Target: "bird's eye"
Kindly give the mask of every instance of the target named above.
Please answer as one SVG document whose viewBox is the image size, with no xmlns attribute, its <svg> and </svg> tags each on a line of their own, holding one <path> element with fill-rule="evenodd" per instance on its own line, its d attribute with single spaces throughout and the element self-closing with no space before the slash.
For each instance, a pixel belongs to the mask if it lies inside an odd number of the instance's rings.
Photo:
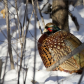
<svg viewBox="0 0 84 84">
<path fill-rule="evenodd" d="M 53 28 L 51 27 L 47 29 L 48 31 L 52 32 L 53 30 Z"/>
</svg>

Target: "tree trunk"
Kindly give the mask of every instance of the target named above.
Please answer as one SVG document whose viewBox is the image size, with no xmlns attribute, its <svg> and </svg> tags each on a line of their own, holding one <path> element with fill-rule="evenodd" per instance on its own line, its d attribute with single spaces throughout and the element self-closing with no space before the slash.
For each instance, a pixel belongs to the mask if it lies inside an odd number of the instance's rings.
<svg viewBox="0 0 84 84">
<path fill-rule="evenodd" d="M 14 63 L 13 58 L 11 45 L 11 41 L 10 28 L 9 18 L 8 5 L 7 0 L 4 0 L 5 7 L 6 13 L 6 19 L 7 29 L 7 33 L 8 45 L 8 50 L 10 58 L 11 69 L 14 69 Z"/>
<path fill-rule="evenodd" d="M 69 33 L 68 20 L 68 0 L 53 0 L 52 7 L 52 17 L 53 23 L 54 23 L 60 28 L 63 30 L 68 31 Z"/>
</svg>

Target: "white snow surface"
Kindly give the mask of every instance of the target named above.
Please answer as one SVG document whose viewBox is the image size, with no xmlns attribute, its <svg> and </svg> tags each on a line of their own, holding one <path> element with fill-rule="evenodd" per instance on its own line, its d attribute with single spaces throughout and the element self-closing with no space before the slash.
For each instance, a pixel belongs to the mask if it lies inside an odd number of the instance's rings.
<svg viewBox="0 0 84 84">
<path fill-rule="evenodd" d="M 36 84 L 77 84 L 79 80 L 81 75 L 79 74 L 74 73 L 72 74 L 67 73 L 69 72 L 57 71 L 46 71 L 46 68 L 45 68 L 38 52 L 38 49 L 36 52 L 36 63 L 35 78 Z M 33 16 L 30 23 L 29 28 L 29 32 L 30 30 L 31 34 L 28 32 L 26 42 L 26 51 L 24 59 L 25 63 L 25 66 L 23 61 L 22 66 L 24 68 L 28 67 L 27 68 L 28 70 L 26 80 L 26 84 L 32 84 L 34 68 L 34 40 L 35 42 L 34 35 L 34 16 Z M 69 17 L 69 24 L 70 32 L 76 36 L 76 37 L 80 39 L 81 42 L 84 42 L 84 10 L 83 6 L 75 7 L 74 9 L 74 7 L 70 5 L 69 9 L 74 16 L 76 16 L 77 19 L 80 26 L 80 28 L 78 32 L 76 28 L 76 27 L 71 19 L 70 15 Z M 17 84 L 18 76 L 18 70 L 20 62 L 20 59 L 18 62 L 18 69 L 17 66 L 16 61 L 17 63 L 17 57 L 15 52 L 13 49 L 13 56 L 15 65 L 15 69 L 13 70 L 10 69 L 10 60 L 8 57 L 7 67 L 5 73 L 4 84 Z M 6 59 L 7 53 L 7 40 L 4 36 L 0 30 L 0 57 L 3 61 L 2 72 L 1 77 L 1 81 L 3 76 L 4 75 L 4 71 Z M 21 47 L 20 43 L 20 39 L 18 39 L 18 43 L 15 38 L 16 38 L 16 34 L 18 37 L 19 35 L 15 33 L 19 31 L 18 30 L 14 28 L 16 27 L 15 25 L 15 21 L 13 20 L 14 16 L 12 15 L 11 15 L 11 25 L 10 23 L 11 29 L 11 33 L 13 38 L 12 39 L 12 44 L 13 48 L 17 48 L 16 46 L 18 45 L 18 52 L 20 56 L 21 54 L 20 49 Z M 1 13 L 0 14 L 0 28 L 4 33 L 7 37 L 7 31 L 6 22 Z M 18 13 L 19 13 L 19 17 L 22 24 L 23 22 L 24 15 L 25 9 L 25 4 L 21 3 Z M 23 81 L 25 77 L 26 71 L 27 70 L 23 69 L 21 70 L 20 79 L 20 84 L 23 84 Z M 45 24 L 49 22 L 52 22 L 52 20 L 49 16 L 49 14 L 44 14 L 42 13 L 45 23 Z M 30 18 L 32 10 L 33 10 L 31 5 L 29 5 L 28 8 L 28 13 L 29 11 L 28 17 Z M 43 24 L 40 16 L 38 11 L 37 9 L 37 14 L 39 19 L 42 30 L 43 30 Z M 37 41 L 41 35 L 38 25 L 37 23 Z M 15 13 L 15 9 L 9 5 L 10 6 L 9 10 L 14 13 Z M 0 3 L 0 12 L 4 7 L 2 3 L 1 1 Z M 41 5 L 40 3 L 40 7 L 42 7 L 45 2 L 46 1 L 44 0 L 44 3 L 43 1 Z M 83 77 L 81 84 L 84 84 L 84 79 Z M 11 0 L 11 3 L 13 4 L 15 3 Z M 26 24 L 28 23 L 25 23 L 25 25 L 24 29 L 26 28 Z M 32 33 L 33 37 L 31 36 Z M 17 17 L 16 15 L 15 17 Z"/>
</svg>

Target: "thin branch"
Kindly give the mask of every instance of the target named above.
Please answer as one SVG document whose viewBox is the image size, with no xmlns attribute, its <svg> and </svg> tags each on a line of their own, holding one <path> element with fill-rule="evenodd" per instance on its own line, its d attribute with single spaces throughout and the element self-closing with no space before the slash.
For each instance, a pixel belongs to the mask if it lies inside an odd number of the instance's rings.
<svg viewBox="0 0 84 84">
<path fill-rule="evenodd" d="M 4 0 L 5 7 L 6 13 L 6 19 L 7 29 L 7 33 L 8 45 L 8 50 L 10 58 L 11 68 L 12 69 L 14 69 L 14 64 L 12 52 L 11 43 L 11 39 L 10 30 L 10 26 L 9 15 L 8 8 L 8 4 L 7 0 Z"/>
<path fill-rule="evenodd" d="M 38 2 L 37 0 L 37 7 L 39 11 L 43 24 L 43 25 L 45 29 L 45 23 L 42 15 L 41 12 Z"/>
<path fill-rule="evenodd" d="M 16 47 L 17 45 L 16 50 L 14 48 L 15 53 L 16 51 L 17 57 L 17 65 L 18 63 L 18 55 L 19 57 L 18 50 L 18 35 L 17 37 L 18 32 L 16 31 Z M 15 18 L 15 17 L 14 15 L 15 25 L 16 25 L 15 28 L 17 30 L 18 27 L 17 22 Z M 18 65 L 17 67 L 17 72 L 18 70 Z M 14 39 L 15 39 L 15 38 L 14 37 Z"/>
<path fill-rule="evenodd" d="M 8 0 L 8 4 L 9 2 L 11 6 L 16 9 L 16 7 L 14 5 L 13 6 L 9 0 Z M 20 6 L 18 8 L 18 10 L 21 5 L 22 4 L 20 4 Z"/>
<path fill-rule="evenodd" d="M 66 56 L 65 56 L 60 60 L 51 66 L 46 69 L 46 70 L 50 71 L 54 69 L 64 62 L 70 58 L 74 55 L 81 52 L 84 48 L 84 43 L 83 43 L 79 46 Z"/>
<path fill-rule="evenodd" d="M 72 20 L 76 26 L 76 27 L 79 32 L 79 25 L 76 17 L 74 16 L 69 12 L 70 17 L 71 15 Z"/>
<path fill-rule="evenodd" d="M 22 66 L 20 67 L 24 70 L 27 70 L 29 68 L 22 67 Z M 17 64 L 18 63 L 17 62 L 14 63 L 16 64 L 19 66 L 21 65 Z"/>
<path fill-rule="evenodd" d="M 41 9 L 41 11 L 44 9 L 49 2 L 47 1 L 43 6 Z"/>
<path fill-rule="evenodd" d="M 24 83 L 25 84 L 26 84 L 25 81 L 26 83 L 27 75 L 28 69 L 27 69 L 25 74 Z M 27 67 L 26 66 L 26 68 L 27 68 Z"/>
<path fill-rule="evenodd" d="M 0 27 L 0 31 L 7 40 L 7 37 L 4 33 Z"/>
<path fill-rule="evenodd" d="M 6 71 L 8 58 L 8 50 L 7 53 L 5 65 L 4 69 L 5 67 L 4 72 L 2 83 L 3 84 L 4 84 L 5 73 Z"/>
<path fill-rule="evenodd" d="M 37 16 L 37 11 L 36 13 L 37 7 L 36 9 L 37 5 L 37 0 L 35 0 L 35 2 L 32 0 L 32 2 L 34 13 L 35 23 L 34 27 L 35 25 L 34 34 L 35 38 L 34 47 L 34 63 L 33 76 L 33 84 L 35 84 L 34 80 L 35 82 L 35 75 L 36 63 L 36 42 L 37 44 L 36 40 L 37 32 L 36 33 L 36 28 Z"/>
<path fill-rule="evenodd" d="M 82 78 L 83 80 L 84 73 L 84 69 L 83 67 L 83 71 L 78 83 L 79 84 L 81 84 Z"/>
<path fill-rule="evenodd" d="M 13 49 L 17 55 L 17 58 L 18 56 L 21 60 L 21 58 L 18 53 L 14 48 L 12 45 L 12 47 Z"/>
<path fill-rule="evenodd" d="M 17 6 L 17 0 L 15 0 L 15 5 L 17 16 L 18 25 L 19 37 L 20 39 L 20 29 L 19 24 L 22 28 L 21 23 L 19 19 Z M 21 40 L 20 41 L 21 43 Z"/>
<path fill-rule="evenodd" d="M 28 0 L 26 0 L 26 5 L 24 17 L 23 26 L 23 27 L 22 31 L 23 29 L 22 34 L 22 41 L 24 45 L 23 46 L 23 52 L 22 50 L 23 55 L 22 56 L 24 55 L 25 56 L 25 49 L 26 45 L 25 47 L 26 43 L 26 34 L 28 31 L 27 30 L 29 25 L 30 24 L 28 24 L 28 26 L 26 26 L 26 30 L 25 35 L 24 37 L 24 30 L 25 20 L 28 21 L 28 23 L 29 23 L 28 13 L 27 4 L 28 6 Z M 23 72 L 23 83 L 25 84 L 26 80 L 26 78 L 25 78 L 27 75 L 27 70 L 25 76 L 24 74 L 24 70 Z M 22 57 L 24 59 L 23 61 L 24 63 L 24 67 L 25 65 L 25 57 L 24 58 Z M 25 41 L 24 42 L 24 40 L 25 40 Z"/>
<path fill-rule="evenodd" d="M 19 84 L 20 71 L 21 71 L 22 64 L 22 60 L 25 53 L 24 54 L 25 50 L 26 42 L 26 38 L 29 26 L 29 21 L 27 13 L 28 9 L 27 9 L 26 10 L 26 18 L 28 22 L 26 28 L 24 39 L 25 40 L 21 40 L 23 41 L 21 44 L 21 48 L 22 46 L 21 50 L 21 54 L 20 67 L 18 73 L 18 80 L 17 84 Z M 26 9 L 27 7 L 28 1 L 28 0 L 26 2 Z"/>
<path fill-rule="evenodd" d="M 21 58 L 17 52 L 12 45 L 11 45 L 13 49 L 16 53 L 19 58 Z M 7 37 L 1 29 L 0 30 L 6 39 L 7 39 Z M 5 42 L 3 41 L 2 41 L 0 42 Z M 7 41 L 6 43 L 8 43 Z M 10 44 L 10 43 L 9 42 L 9 44 Z"/>
<path fill-rule="evenodd" d="M 39 20 L 36 14 L 36 19 L 39 26 L 39 27 L 41 34 L 43 34 L 42 31 Z M 45 26 L 44 19 L 43 19 L 39 6 L 38 6 L 41 17 L 43 22 L 45 28 Z M 35 15 L 35 10 L 34 5 L 35 7 L 34 2 L 35 1 L 32 1 L 33 9 Z M 38 3 L 38 2 L 37 1 L 37 3 Z"/>
</svg>

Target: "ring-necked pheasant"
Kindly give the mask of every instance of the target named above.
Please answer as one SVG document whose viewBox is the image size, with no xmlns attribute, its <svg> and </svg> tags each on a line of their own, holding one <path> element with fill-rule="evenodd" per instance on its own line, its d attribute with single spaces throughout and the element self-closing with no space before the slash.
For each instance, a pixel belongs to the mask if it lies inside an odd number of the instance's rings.
<svg viewBox="0 0 84 84">
<path fill-rule="evenodd" d="M 63 30 L 62 30 L 56 26 L 56 25 L 52 23 L 48 23 L 45 27 L 45 31 L 46 30 L 43 35 L 39 38 L 38 43 L 38 50 L 44 64 L 46 68 L 50 67 L 52 65 L 62 58 L 62 57 L 67 55 L 76 48 L 80 45 L 81 45 L 81 41 L 72 34 Z M 79 72 L 80 69 L 84 67 L 84 50 L 79 53 L 71 57 L 71 58 L 64 62 L 60 65 L 58 66 L 60 67 L 57 67 L 53 70 L 59 70 L 68 72 L 72 73 L 75 72 Z"/>
</svg>

